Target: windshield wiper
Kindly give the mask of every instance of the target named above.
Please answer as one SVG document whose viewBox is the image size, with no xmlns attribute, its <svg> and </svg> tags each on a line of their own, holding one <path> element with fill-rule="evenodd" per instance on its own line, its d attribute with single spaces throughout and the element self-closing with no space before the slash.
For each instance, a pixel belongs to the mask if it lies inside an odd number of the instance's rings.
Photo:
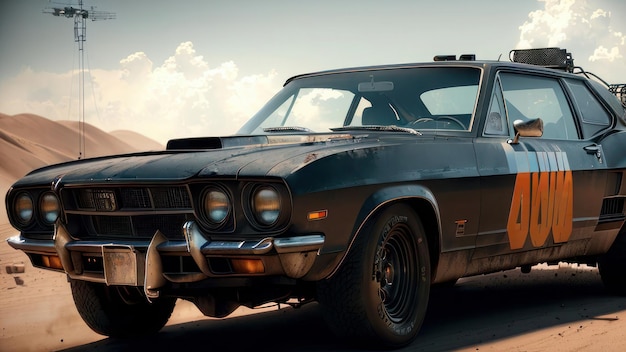
<svg viewBox="0 0 626 352">
<path fill-rule="evenodd" d="M 263 128 L 264 133 L 265 132 L 313 132 L 313 131 L 309 129 L 304 127 L 294 126 L 279 126 L 277 127 L 271 127 Z"/>
<path fill-rule="evenodd" d="M 422 133 L 418 131 L 411 128 L 400 127 L 393 125 L 386 126 L 378 125 L 366 125 L 364 126 L 346 126 L 331 128 L 329 129 L 335 132 L 343 132 L 353 130 L 383 131 L 398 132 L 403 132 L 422 136 Z"/>
</svg>

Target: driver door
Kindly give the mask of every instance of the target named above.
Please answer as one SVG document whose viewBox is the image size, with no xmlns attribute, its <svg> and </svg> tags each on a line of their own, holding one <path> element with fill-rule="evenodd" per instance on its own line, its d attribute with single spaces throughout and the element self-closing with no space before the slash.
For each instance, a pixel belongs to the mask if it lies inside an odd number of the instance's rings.
<svg viewBox="0 0 626 352">
<path fill-rule="evenodd" d="M 501 72 L 498 77 L 484 129 L 483 136 L 475 146 L 481 174 L 481 220 L 479 233 L 472 262 L 478 267 L 493 266 L 494 270 L 562 258 L 574 257 L 586 253 L 601 210 L 607 174 L 600 146 L 580 138 L 571 108 L 562 85 L 558 78 L 553 78 Z M 517 142 L 513 142 L 514 121 L 527 121 L 541 117 L 544 124 L 544 134 L 540 137 L 521 137 Z"/>
</svg>

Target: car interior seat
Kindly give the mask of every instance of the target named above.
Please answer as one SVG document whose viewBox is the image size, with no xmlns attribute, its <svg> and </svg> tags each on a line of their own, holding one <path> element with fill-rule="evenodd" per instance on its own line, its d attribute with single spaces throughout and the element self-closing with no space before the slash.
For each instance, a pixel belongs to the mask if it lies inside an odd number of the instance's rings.
<svg viewBox="0 0 626 352">
<path fill-rule="evenodd" d="M 387 104 L 379 104 L 371 107 L 365 108 L 362 115 L 362 125 L 380 125 L 384 126 L 393 125 L 398 125 L 398 120 L 395 111 Z"/>
</svg>

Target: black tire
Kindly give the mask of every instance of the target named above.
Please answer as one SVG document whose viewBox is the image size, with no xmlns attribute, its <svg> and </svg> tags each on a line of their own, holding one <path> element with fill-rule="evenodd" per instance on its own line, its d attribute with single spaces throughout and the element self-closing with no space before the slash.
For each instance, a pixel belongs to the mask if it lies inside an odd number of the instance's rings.
<svg viewBox="0 0 626 352">
<path fill-rule="evenodd" d="M 87 325 L 95 332 L 106 336 L 122 338 L 143 336 L 158 332 L 167 322 L 174 308 L 176 299 L 168 297 L 157 299 L 153 303 L 149 303 L 138 287 L 108 286 L 104 284 L 75 280 L 70 280 L 72 292 L 75 304 L 80 315 Z"/>
<path fill-rule="evenodd" d="M 447 281 L 435 284 L 434 283 L 431 287 L 433 288 L 442 289 L 450 289 L 454 288 L 458 281 L 458 279 L 453 279 L 448 281 Z"/>
<path fill-rule="evenodd" d="M 601 278 L 605 286 L 610 293 L 618 295 L 626 296 L 626 231 L 622 231 L 618 236 L 608 252 L 599 259 L 598 263 L 598 267 Z"/>
<path fill-rule="evenodd" d="M 415 339 L 421 327 L 427 309 L 430 289 L 430 263 L 428 246 L 421 221 L 412 209 L 406 205 L 397 204 L 389 207 L 374 217 L 358 235 L 350 251 L 339 269 L 331 278 L 318 283 L 318 299 L 325 319 L 330 328 L 339 336 L 371 348 L 396 348 L 406 345 Z"/>
</svg>

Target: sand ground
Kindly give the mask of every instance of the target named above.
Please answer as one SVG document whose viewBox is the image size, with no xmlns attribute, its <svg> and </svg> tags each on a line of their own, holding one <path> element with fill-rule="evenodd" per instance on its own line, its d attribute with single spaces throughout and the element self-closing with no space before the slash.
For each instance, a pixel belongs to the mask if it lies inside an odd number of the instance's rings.
<svg viewBox="0 0 626 352">
<path fill-rule="evenodd" d="M 552 267 L 539 265 L 529 274 L 510 271 L 463 279 L 452 289 L 434 289 L 426 320 L 417 341 L 399 351 L 623 351 L 626 345 L 626 298 L 606 294 L 596 268 L 560 264 Z M 141 339 L 122 340 L 106 338 L 91 331 L 83 322 L 74 307 L 69 286 L 64 274 L 32 268 L 25 254 L 9 247 L 5 239 L 18 233 L 7 223 L 0 226 L 0 351 L 110 351 L 143 350 L 162 351 L 205 344 L 209 350 L 226 351 L 261 350 L 290 351 L 353 351 L 354 347 L 336 340 L 324 324 L 315 302 L 297 310 L 287 307 L 269 307 L 259 310 L 243 308 L 225 319 L 205 318 L 191 303 L 179 300 L 169 324 L 157 335 Z M 6 266 L 24 265 L 24 273 L 7 273 Z"/>
</svg>

